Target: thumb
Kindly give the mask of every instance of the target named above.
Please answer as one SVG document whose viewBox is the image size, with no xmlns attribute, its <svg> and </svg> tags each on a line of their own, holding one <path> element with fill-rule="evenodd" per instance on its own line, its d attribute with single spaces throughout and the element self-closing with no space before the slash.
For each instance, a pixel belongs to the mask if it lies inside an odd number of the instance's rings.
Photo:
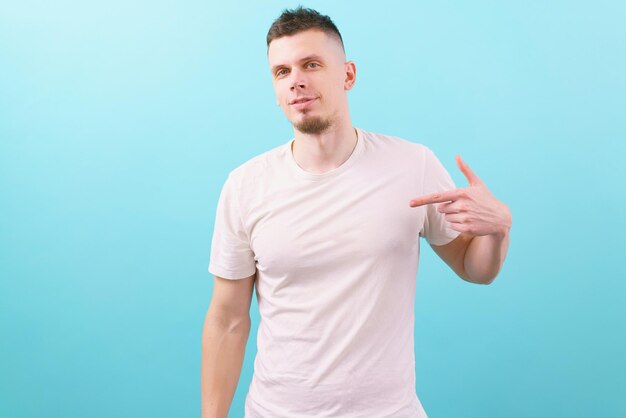
<svg viewBox="0 0 626 418">
<path fill-rule="evenodd" d="M 463 173 L 467 179 L 470 186 L 475 185 L 482 184 L 482 181 L 471 169 L 462 159 L 460 155 L 457 155 L 455 159 L 458 167 Z"/>
</svg>

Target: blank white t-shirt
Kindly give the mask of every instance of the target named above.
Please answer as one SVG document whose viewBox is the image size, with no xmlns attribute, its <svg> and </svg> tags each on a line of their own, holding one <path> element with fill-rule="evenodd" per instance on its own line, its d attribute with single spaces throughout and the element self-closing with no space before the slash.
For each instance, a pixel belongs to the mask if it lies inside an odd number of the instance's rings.
<svg viewBox="0 0 626 418">
<path fill-rule="evenodd" d="M 297 165 L 291 150 L 291 141 L 255 157 L 230 172 L 219 197 L 208 271 L 214 275 L 235 280 L 257 274 L 256 290 L 260 315 L 254 373 L 245 402 L 245 418 L 422 418 L 427 416 L 416 394 L 414 346 L 414 308 L 416 277 L 418 269 L 420 235 L 433 245 L 444 245 L 458 236 L 433 205 L 411 208 L 408 203 L 414 197 L 455 188 L 453 180 L 432 151 L 426 146 L 395 137 L 367 132 L 357 128 L 357 143 L 351 155 L 341 166 L 322 174 L 309 173 Z"/>
</svg>

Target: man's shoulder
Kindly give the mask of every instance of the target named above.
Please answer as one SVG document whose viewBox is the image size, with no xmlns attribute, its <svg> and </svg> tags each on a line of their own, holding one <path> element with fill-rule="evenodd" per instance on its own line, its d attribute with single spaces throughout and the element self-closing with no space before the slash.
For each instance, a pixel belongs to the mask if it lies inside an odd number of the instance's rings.
<svg viewBox="0 0 626 418">
<path fill-rule="evenodd" d="M 365 136 L 373 146 L 383 149 L 386 148 L 402 152 L 416 153 L 421 155 L 429 149 L 427 146 L 422 143 L 407 139 L 403 137 L 392 135 L 375 132 L 366 131 L 362 130 Z"/>
<path fill-rule="evenodd" d="M 229 176 L 240 182 L 247 179 L 257 179 L 267 173 L 270 168 L 275 166 L 284 156 L 287 145 L 283 143 L 248 159 L 234 168 L 229 172 Z"/>
</svg>

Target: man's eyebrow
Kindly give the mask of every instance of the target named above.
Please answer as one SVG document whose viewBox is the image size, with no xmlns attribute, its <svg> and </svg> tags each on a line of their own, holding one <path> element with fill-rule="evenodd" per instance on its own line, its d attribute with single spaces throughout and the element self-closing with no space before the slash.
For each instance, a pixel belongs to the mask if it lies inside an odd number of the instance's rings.
<svg viewBox="0 0 626 418">
<path fill-rule="evenodd" d="M 312 54 L 298 60 L 299 63 L 311 60 L 316 60 L 323 61 L 322 57 L 316 54 Z M 283 64 L 278 64 L 272 67 L 272 73 L 275 73 L 277 69 L 286 66 Z"/>
</svg>

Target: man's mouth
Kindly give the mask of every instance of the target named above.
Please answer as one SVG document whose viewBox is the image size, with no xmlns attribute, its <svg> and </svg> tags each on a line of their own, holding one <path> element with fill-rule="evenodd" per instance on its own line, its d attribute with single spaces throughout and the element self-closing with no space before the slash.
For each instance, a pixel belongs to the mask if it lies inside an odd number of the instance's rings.
<svg viewBox="0 0 626 418">
<path fill-rule="evenodd" d="M 314 102 L 318 98 L 314 97 L 303 97 L 291 101 L 290 104 L 291 105 L 298 109 L 302 109 L 307 107 Z"/>
</svg>

